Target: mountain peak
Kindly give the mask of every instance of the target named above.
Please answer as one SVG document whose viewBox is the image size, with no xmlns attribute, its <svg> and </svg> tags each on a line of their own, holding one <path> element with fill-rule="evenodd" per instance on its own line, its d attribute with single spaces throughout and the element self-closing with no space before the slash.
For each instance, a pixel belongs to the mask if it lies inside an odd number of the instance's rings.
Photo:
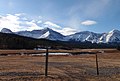
<svg viewBox="0 0 120 81">
<path fill-rule="evenodd" d="M 48 27 L 45 27 L 47 28 L 44 28 L 44 30 L 53 30 Z"/>
<path fill-rule="evenodd" d="M 109 32 L 110 33 L 120 32 L 119 30 L 114 29 Z"/>
<path fill-rule="evenodd" d="M 4 28 L 0 31 L 3 33 L 12 33 L 12 31 L 11 30 L 7 28 Z"/>
<path fill-rule="evenodd" d="M 47 27 L 45 27 L 45 28 L 40 31 L 46 32 L 45 33 L 49 31 L 50 32 L 51 32 L 55 31 Z"/>
</svg>

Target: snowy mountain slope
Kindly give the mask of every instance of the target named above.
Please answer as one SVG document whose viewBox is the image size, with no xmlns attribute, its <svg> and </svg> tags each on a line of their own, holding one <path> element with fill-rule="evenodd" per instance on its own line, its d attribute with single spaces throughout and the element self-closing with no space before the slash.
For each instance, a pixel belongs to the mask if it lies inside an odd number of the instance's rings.
<svg viewBox="0 0 120 81">
<path fill-rule="evenodd" d="M 67 41 L 75 41 L 80 42 L 78 41 L 83 42 L 88 41 L 94 43 L 101 43 L 116 42 L 120 42 L 120 31 L 118 30 L 113 30 L 107 33 L 102 33 L 100 34 L 88 31 L 84 31 L 80 32 L 67 36 L 65 36 L 49 28 L 45 28 L 40 30 L 26 31 L 12 32 L 10 29 L 4 28 L 0 31 L 3 33 L 12 33 L 23 36 L 30 37 L 38 39 L 43 38 L 51 40 Z"/>
<path fill-rule="evenodd" d="M 87 31 L 83 31 L 83 32 L 76 33 L 72 35 L 71 35 L 68 37 L 70 41 L 71 40 L 84 42 L 85 41 L 89 41 L 93 43 L 98 42 L 98 40 L 101 35 L 102 34 L 99 34 Z"/>
<path fill-rule="evenodd" d="M 45 38 L 51 40 L 59 40 L 63 41 L 65 36 L 64 36 L 61 34 L 49 28 L 45 28 L 41 30 L 25 31 L 13 32 L 9 29 L 5 28 L 4 28 L 0 31 L 3 33 L 12 33 L 22 36 L 30 37 L 38 39 L 43 38 Z"/>
<path fill-rule="evenodd" d="M 45 28 L 40 31 L 43 32 L 42 37 L 43 39 L 43 36 L 45 36 L 44 38 L 52 40 L 57 40 L 64 41 L 64 38 L 65 36 L 49 28 Z M 40 36 L 39 38 L 41 38 Z M 47 35 L 48 36 L 46 36 L 46 35 Z M 43 34 L 44 34 L 44 35 L 43 35 Z"/>
<path fill-rule="evenodd" d="M 50 32 L 48 30 L 46 33 L 40 36 L 40 38 L 47 38 L 50 34 Z"/>
<path fill-rule="evenodd" d="M 99 38 L 98 43 L 106 43 L 106 37 L 107 33 L 103 33 L 101 37 Z"/>
<path fill-rule="evenodd" d="M 14 32 L 15 34 L 23 36 L 35 38 L 39 38 L 43 33 L 42 34 L 41 30 L 35 30 L 31 31 L 24 31 Z"/>
<path fill-rule="evenodd" d="M 118 30 L 113 30 L 109 32 L 102 35 L 101 39 L 100 37 L 100 42 L 106 43 L 109 42 L 120 42 L 120 31 Z"/>
</svg>

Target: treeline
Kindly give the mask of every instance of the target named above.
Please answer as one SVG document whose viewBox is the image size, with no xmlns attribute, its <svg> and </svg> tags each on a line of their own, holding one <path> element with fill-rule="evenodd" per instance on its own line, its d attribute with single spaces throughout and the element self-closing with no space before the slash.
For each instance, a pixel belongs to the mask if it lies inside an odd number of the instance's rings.
<svg viewBox="0 0 120 81">
<path fill-rule="evenodd" d="M 26 37 L 13 34 L 10 34 L 0 33 L 0 49 L 33 49 L 37 47 L 38 46 L 53 46 L 51 47 L 56 46 L 57 42 L 56 44 L 55 41 L 52 41 L 44 39 L 37 39 Z"/>
<path fill-rule="evenodd" d="M 73 48 L 87 49 L 96 49 L 109 48 L 115 48 L 120 49 L 120 43 L 115 43 L 117 42 L 111 43 L 92 43 L 88 41 L 84 42 L 78 42 L 71 41 L 67 42 L 62 42 L 60 43 L 64 45 L 64 47 L 68 47 L 72 49 Z"/>
<path fill-rule="evenodd" d="M 120 43 L 106 43 L 108 44 L 104 43 L 98 43 L 100 44 L 95 43 L 87 42 L 89 41 L 83 42 L 77 42 L 71 41 L 67 42 L 59 41 L 53 41 L 45 39 L 37 39 L 26 37 L 13 34 L 10 34 L 0 33 L 0 49 L 33 49 L 39 47 L 44 47 L 42 48 L 50 46 L 51 48 L 56 49 L 70 49 L 79 48 L 83 49 L 98 48 L 116 48 L 120 49 Z"/>
</svg>

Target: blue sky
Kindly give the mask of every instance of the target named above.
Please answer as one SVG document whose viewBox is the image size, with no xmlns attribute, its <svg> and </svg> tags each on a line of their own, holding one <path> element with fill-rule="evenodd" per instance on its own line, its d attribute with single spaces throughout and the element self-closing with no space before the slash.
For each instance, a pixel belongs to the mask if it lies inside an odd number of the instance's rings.
<svg viewBox="0 0 120 81">
<path fill-rule="evenodd" d="M 120 0 L 0 0 L 0 29 L 4 28 L 5 27 L 11 29 L 12 31 L 29 30 L 37 29 L 41 29 L 45 27 L 49 27 L 66 35 L 69 34 L 75 33 L 77 31 L 91 31 L 100 33 L 103 32 L 108 32 L 113 29 L 117 29 L 120 30 L 120 10 L 119 6 L 120 4 Z M 38 22 L 39 20 L 39 24 Z"/>
</svg>

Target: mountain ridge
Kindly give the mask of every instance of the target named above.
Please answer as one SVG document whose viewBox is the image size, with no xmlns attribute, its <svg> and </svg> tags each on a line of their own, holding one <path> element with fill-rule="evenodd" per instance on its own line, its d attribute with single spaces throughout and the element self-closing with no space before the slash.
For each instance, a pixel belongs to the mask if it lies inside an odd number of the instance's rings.
<svg viewBox="0 0 120 81">
<path fill-rule="evenodd" d="M 120 31 L 118 30 L 113 29 L 113 30 L 107 33 L 96 33 L 88 31 L 84 31 L 78 32 L 74 34 L 66 36 L 62 35 L 62 34 L 47 27 L 47 28 L 42 29 L 40 30 L 24 31 L 12 32 L 10 29 L 4 28 L 0 31 L 3 33 L 12 33 L 22 36 L 24 36 L 38 39 L 45 38 L 45 39 L 62 41 L 72 41 L 83 42 L 88 41 L 92 43 L 103 43 L 116 42 L 120 42 Z"/>
</svg>

